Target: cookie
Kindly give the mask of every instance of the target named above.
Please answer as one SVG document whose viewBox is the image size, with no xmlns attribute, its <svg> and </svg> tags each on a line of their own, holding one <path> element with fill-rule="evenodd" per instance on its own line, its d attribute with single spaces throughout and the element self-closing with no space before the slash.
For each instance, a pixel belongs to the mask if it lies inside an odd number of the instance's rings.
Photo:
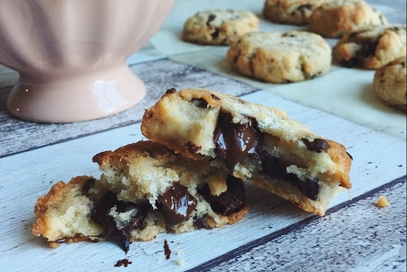
<svg viewBox="0 0 407 272">
<path fill-rule="evenodd" d="M 374 90 L 379 97 L 389 104 L 398 108 L 406 112 L 406 56 L 397 59 L 383 66 L 376 70 L 374 75 L 373 84 Z"/>
<path fill-rule="evenodd" d="M 159 144 L 148 141 L 142 141 L 124 146 L 114 151 L 101 152 L 93 157 L 93 161 L 98 163 L 103 174 L 100 179 L 84 176 L 75 177 L 69 183 L 57 182 L 46 195 L 39 198 L 35 206 L 36 222 L 32 229 L 32 234 L 44 236 L 53 248 L 64 242 L 74 242 L 86 240 L 111 240 L 118 241 L 123 249 L 127 252 L 132 241 L 144 241 L 154 239 L 157 234 L 168 231 L 178 233 L 201 228 L 214 228 L 237 222 L 248 212 L 243 180 L 230 176 L 227 172 L 211 166 L 207 162 L 193 161 L 176 154 L 171 150 Z"/>
<path fill-rule="evenodd" d="M 376 69 L 386 64 L 395 59 L 406 55 L 406 25 L 403 26 L 379 27 L 357 31 L 347 34 L 337 42 L 333 49 L 333 53 L 334 59 L 343 65 L 349 67 L 357 67 L 367 69 Z"/>
<path fill-rule="evenodd" d="M 363 0 L 339 0 L 335 1 L 330 1 L 322 4 L 314 10 L 309 18 L 308 25 L 308 30 L 326 37 L 337 38 L 342 36 L 346 33 L 360 30 L 366 28 L 388 25 L 387 19 L 378 11 L 373 8 Z"/>
<path fill-rule="evenodd" d="M 246 33 L 254 31 L 258 31 L 259 25 L 259 21 L 256 15 L 248 11 L 226 10 L 209 10 L 196 13 L 195 15 L 187 19 L 184 25 L 182 35 L 182 39 L 187 42 L 205 45 L 228 45 Z"/>
<path fill-rule="evenodd" d="M 264 4 L 263 11 L 264 17 L 272 22 L 285 24 L 298 25 L 304 25 L 308 24 L 308 19 L 311 14 L 313 10 L 321 4 L 331 0 L 266 0 Z"/>
<path fill-rule="evenodd" d="M 231 45 L 227 53 L 227 59 L 231 66 L 242 74 L 257 79 L 270 83 L 288 83 L 302 81 L 314 78 L 326 74 L 329 70 L 331 63 L 331 48 L 321 36 L 303 31 L 290 31 L 283 34 L 275 32 L 260 32 L 247 33 L 236 42 Z"/>
<path fill-rule="evenodd" d="M 284 111 L 258 104 L 245 101 L 239 98 L 203 89 L 194 88 L 178 91 L 172 89 L 168 90 L 155 105 L 145 111 L 142 121 L 141 129 L 144 136 L 152 140 L 167 146 L 176 152 L 198 161 L 209 161 L 214 166 L 222 169 L 237 178 L 247 180 L 273 193 L 294 203 L 304 210 L 320 215 L 324 215 L 328 204 L 343 188 L 351 188 L 349 173 L 352 159 L 343 145 L 315 134 L 302 124 L 290 119 Z"/>
</svg>

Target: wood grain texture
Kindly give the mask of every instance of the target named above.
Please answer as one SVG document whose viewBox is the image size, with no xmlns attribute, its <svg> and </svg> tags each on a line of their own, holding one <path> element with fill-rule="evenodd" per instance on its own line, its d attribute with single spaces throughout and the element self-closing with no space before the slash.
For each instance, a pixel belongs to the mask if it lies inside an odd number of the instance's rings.
<svg viewBox="0 0 407 272">
<path fill-rule="evenodd" d="M 91 159 L 94 154 L 104 150 L 114 149 L 120 146 L 143 138 L 140 132 L 139 123 L 136 123 L 33 150 L 10 156 L 3 157 L 0 161 L 0 208 L 2 216 L 0 218 L 0 235 L 2 239 L 0 246 L 0 262 L 6 270 L 25 270 L 33 268 L 38 271 L 65 270 L 70 269 L 78 271 L 108 271 L 112 269 L 116 261 L 125 257 L 133 262 L 132 270 L 141 271 L 182 271 L 193 268 L 256 240 L 298 223 L 313 216 L 298 209 L 291 204 L 252 185 L 247 183 L 247 195 L 251 208 L 248 214 L 237 224 L 219 229 L 196 231 L 179 235 L 167 234 L 159 235 L 153 242 L 133 243 L 127 257 L 114 243 L 82 243 L 62 246 L 57 249 L 48 249 L 43 239 L 31 236 L 30 229 L 34 221 L 33 208 L 37 197 L 46 193 L 52 184 L 59 180 L 67 181 L 73 176 L 85 174 L 98 177 L 100 173 Z M 397 152 L 405 147 L 405 142 L 355 124 L 335 116 L 302 106 L 265 92 L 259 91 L 241 97 L 246 100 L 284 108 L 292 118 L 302 122 L 321 135 L 333 138 L 345 144 L 355 159 L 351 173 L 353 188 L 350 192 L 352 196 L 356 197 L 405 175 L 405 154 Z M 163 250 L 164 238 L 168 241 L 173 254 L 170 260 L 165 260 Z M 350 199 L 345 190 L 332 203 L 331 208 Z M 392 142 L 386 150 L 376 148 L 381 143 Z M 177 260 L 185 260 L 185 265 L 179 266 Z M 345 215 L 337 220 L 349 220 Z M 20 258 L 26 261 L 19 262 Z"/>
<path fill-rule="evenodd" d="M 133 65 L 130 68 L 145 82 L 147 89 L 147 95 L 140 103 L 128 110 L 118 114 L 102 119 L 85 122 L 72 123 L 68 124 L 40 124 L 23 121 L 10 116 L 6 108 L 6 100 L 11 87 L 0 89 L 0 137 L 0 158 L 4 156 L 9 155 L 36 148 L 69 140 L 98 132 L 132 124 L 140 121 L 145 109 L 149 107 L 155 103 L 168 88 L 178 88 L 199 87 L 208 88 L 223 93 L 227 93 L 239 96 L 243 94 L 253 92 L 255 88 L 239 82 L 219 76 L 201 69 L 179 63 L 166 59 L 162 59 L 150 62 Z"/>
<path fill-rule="evenodd" d="M 361 271 L 406 271 L 406 180 L 403 181 L 326 216 L 318 219 L 305 226 L 265 243 L 237 256 L 231 256 L 230 260 L 216 265 L 216 267 L 205 271 L 255 271 L 259 270 L 278 271 L 350 271 L 354 272 Z M 374 204 L 382 194 L 390 201 L 391 207 L 379 208 Z M 358 216 L 363 212 L 363 216 Z"/>
</svg>

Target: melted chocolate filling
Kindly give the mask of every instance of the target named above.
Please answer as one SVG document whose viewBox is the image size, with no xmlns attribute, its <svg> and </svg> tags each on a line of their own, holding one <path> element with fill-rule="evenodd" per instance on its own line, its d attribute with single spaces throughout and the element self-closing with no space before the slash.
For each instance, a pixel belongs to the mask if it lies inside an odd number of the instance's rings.
<svg viewBox="0 0 407 272">
<path fill-rule="evenodd" d="M 171 226 L 178 224 L 186 220 L 188 220 L 193 210 L 195 210 L 197 204 L 197 200 L 189 193 L 186 187 L 178 183 L 174 182 L 164 193 L 164 194 L 157 199 L 157 204 L 163 215 L 168 225 Z"/>
<path fill-rule="evenodd" d="M 319 189 L 319 185 L 317 180 L 313 179 L 307 179 L 304 181 L 299 179 L 295 174 L 289 173 L 288 174 L 286 170 L 290 163 L 282 159 L 275 157 L 268 153 L 264 152 L 263 155 L 263 168 L 265 173 L 272 178 L 275 179 L 279 178 L 290 181 L 293 186 L 298 186 L 298 188 L 304 195 L 313 200 L 317 200 Z"/>
<path fill-rule="evenodd" d="M 247 123 L 241 124 L 236 124 L 232 123 L 232 117 L 229 113 L 223 116 L 219 116 L 218 122 L 214 134 L 214 142 L 216 147 L 215 152 L 224 162 L 230 173 L 233 173 L 235 165 L 248 155 L 253 155 L 255 159 L 260 160 L 261 158 L 261 149 L 263 141 L 263 135 L 258 128 L 257 121 L 253 118 L 249 117 Z"/>
<path fill-rule="evenodd" d="M 236 124 L 232 123 L 232 117 L 229 113 L 223 116 L 219 116 L 216 128 L 214 134 L 215 151 L 218 157 L 224 162 L 230 173 L 233 173 L 234 168 L 238 162 L 248 155 L 252 155 L 256 160 L 261 161 L 265 174 L 274 179 L 278 178 L 289 181 L 301 191 L 304 195 L 313 200 L 317 200 L 319 189 L 318 180 L 309 178 L 304 181 L 298 178 L 295 174 L 287 173 L 287 168 L 290 164 L 283 160 L 261 151 L 263 142 L 263 133 L 261 133 L 257 125 L 257 121 L 252 117 L 248 118 L 248 122 L 244 124 Z M 326 140 L 318 138 L 314 139 L 312 142 L 305 138 L 301 139 L 310 151 L 319 153 L 327 151 L 330 146 Z M 216 199 L 208 193 L 210 188 L 203 187 L 200 193 L 206 198 L 208 197 L 207 201 L 213 205 L 212 210 L 223 213 L 226 209 L 223 200 Z M 228 194 L 235 194 L 229 192 Z"/>
<path fill-rule="evenodd" d="M 143 226 L 143 222 L 147 215 L 148 204 L 140 204 L 128 203 L 118 200 L 115 194 L 109 192 L 104 195 L 99 203 L 95 205 L 91 213 L 91 218 L 99 224 L 103 226 L 103 232 L 98 237 L 110 240 L 118 240 L 121 246 L 126 253 L 128 252 L 131 241 L 131 237 L 130 232 L 134 229 L 141 229 Z M 130 213 L 129 219 L 125 221 L 118 221 L 114 215 L 121 213 Z"/>
<path fill-rule="evenodd" d="M 213 211 L 219 214 L 228 216 L 238 211 L 246 205 L 246 198 L 244 184 L 242 180 L 229 175 L 227 179 L 227 190 L 219 195 L 212 195 L 209 188 L 208 184 L 204 184 L 206 185 L 197 192 L 201 194 L 210 205 Z"/>
</svg>

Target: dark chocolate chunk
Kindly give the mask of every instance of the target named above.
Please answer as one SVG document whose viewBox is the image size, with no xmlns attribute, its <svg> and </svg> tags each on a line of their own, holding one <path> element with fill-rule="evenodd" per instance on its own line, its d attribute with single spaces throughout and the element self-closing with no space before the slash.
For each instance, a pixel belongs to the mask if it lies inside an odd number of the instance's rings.
<svg viewBox="0 0 407 272">
<path fill-rule="evenodd" d="M 147 215 L 148 204 L 140 204 L 128 203 L 118 200 L 116 196 L 112 192 L 108 192 L 103 196 L 101 201 L 97 204 L 96 204 L 91 213 L 91 218 L 99 224 L 103 226 L 103 232 L 98 237 L 110 240 L 118 240 L 121 246 L 126 253 L 128 252 L 131 241 L 130 233 L 133 229 L 142 228 L 144 220 Z M 132 212 L 130 217 L 126 221 L 121 220 L 119 221 L 115 215 L 129 211 Z"/>
<path fill-rule="evenodd" d="M 242 180 L 229 175 L 227 179 L 227 190 L 219 195 L 212 195 L 209 188 L 208 183 L 202 188 L 198 191 L 205 199 L 210 205 L 213 211 L 219 214 L 228 216 L 238 211 L 243 208 L 246 204 L 246 198 L 244 184 Z"/>
<path fill-rule="evenodd" d="M 263 168 L 265 173 L 273 179 L 283 179 L 289 181 L 292 185 L 297 186 L 300 191 L 307 197 L 313 200 L 317 199 L 319 191 L 319 185 L 317 180 L 313 179 L 307 179 L 304 181 L 299 179 L 296 175 L 291 173 L 287 173 L 287 168 L 290 164 L 286 161 L 280 158 L 273 156 L 269 153 L 263 152 Z"/>
<path fill-rule="evenodd" d="M 216 30 L 212 33 L 211 34 L 212 38 L 213 38 L 215 39 L 219 37 L 220 30 L 217 28 L 214 29 Z"/>
<path fill-rule="evenodd" d="M 164 192 L 164 194 L 158 198 L 157 203 L 168 225 L 171 226 L 178 224 L 184 221 L 189 219 L 189 217 L 192 212 L 196 207 L 198 201 L 188 192 L 187 187 L 175 182 Z"/>
<path fill-rule="evenodd" d="M 302 138 L 302 140 L 309 150 L 319 153 L 327 151 L 329 148 L 330 147 L 327 141 L 323 139 L 317 138 L 315 138 L 312 142 L 305 138 Z"/>
<path fill-rule="evenodd" d="M 260 160 L 261 158 L 261 151 L 263 140 L 263 135 L 258 128 L 257 121 L 253 118 L 249 117 L 247 123 L 241 124 L 236 124 L 232 123 L 232 117 L 229 113 L 224 116 L 219 116 L 216 128 L 214 134 L 215 152 L 222 160 L 232 174 L 235 166 L 235 165 L 245 157 L 249 155 L 253 155 L 255 159 Z"/>
<path fill-rule="evenodd" d="M 193 224 L 194 228 L 199 229 L 205 228 L 205 225 L 202 219 L 200 218 L 195 217 L 193 221 Z"/>
</svg>

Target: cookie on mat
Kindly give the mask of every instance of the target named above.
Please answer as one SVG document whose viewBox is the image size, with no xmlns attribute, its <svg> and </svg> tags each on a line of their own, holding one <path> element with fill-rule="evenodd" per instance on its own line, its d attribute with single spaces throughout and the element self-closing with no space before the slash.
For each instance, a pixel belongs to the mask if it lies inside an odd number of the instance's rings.
<svg viewBox="0 0 407 272">
<path fill-rule="evenodd" d="M 124 146 L 114 151 L 101 152 L 93 157 L 93 161 L 98 163 L 103 174 L 100 179 L 84 176 L 73 178 L 69 183 L 57 182 L 46 195 L 39 198 L 35 206 L 36 222 L 32 229 L 33 234 L 45 237 L 53 248 L 64 242 L 73 242 L 85 240 L 117 240 L 127 253 L 131 241 L 154 239 L 158 233 L 169 231 L 176 233 L 190 231 L 199 228 L 214 228 L 237 222 L 247 213 L 248 207 L 245 202 L 245 188 L 242 180 L 229 176 L 226 172 L 211 166 L 206 162 L 193 161 L 176 154 L 171 150 L 159 144 L 148 141 L 142 141 Z"/>
<path fill-rule="evenodd" d="M 330 1 L 322 4 L 314 10 L 309 18 L 308 30 L 326 37 L 336 38 L 341 36 L 346 33 L 355 31 L 371 27 L 384 26 L 388 25 L 387 19 L 378 11 L 373 8 L 363 0 L 338 0 L 334 1 Z"/>
<path fill-rule="evenodd" d="M 331 0 L 266 0 L 264 5 L 263 12 L 264 17 L 272 22 L 279 23 L 295 25 L 304 25 L 308 24 L 308 19 L 314 9 L 321 4 Z"/>
<path fill-rule="evenodd" d="M 376 70 L 374 75 L 373 86 L 375 91 L 385 102 L 402 110 L 406 112 L 406 56 L 397 59 L 383 66 Z"/>
<path fill-rule="evenodd" d="M 227 45 L 236 40 L 242 35 L 252 31 L 258 31 L 259 25 L 259 21 L 256 15 L 248 11 L 226 10 L 209 10 L 196 13 L 195 15 L 191 17 L 185 22 L 182 34 L 182 39 L 185 41 L 198 44 L 209 45 Z"/>
<path fill-rule="evenodd" d="M 348 67 L 356 67 L 368 69 L 376 69 L 386 64 L 395 59 L 406 55 L 406 26 L 394 26 L 390 27 L 379 27 L 357 31 L 347 34 L 337 42 L 333 49 L 333 56 L 338 62 Z"/>
<path fill-rule="evenodd" d="M 351 188 L 349 173 L 352 159 L 343 145 L 315 134 L 302 124 L 291 119 L 282 111 L 259 104 L 247 102 L 238 97 L 218 93 L 208 90 L 195 88 L 178 91 L 172 89 L 168 90 L 154 106 L 146 110 L 142 120 L 142 131 L 143 135 L 195 160 L 208 161 L 213 165 L 225 170 L 235 177 L 248 180 L 265 189 L 296 204 L 306 211 L 320 215 L 324 215 L 328 204 L 342 188 Z"/>
<path fill-rule="evenodd" d="M 244 75 L 271 83 L 285 83 L 296 82 L 311 79 L 326 74 L 329 70 L 331 63 L 331 48 L 323 38 L 319 35 L 303 31 L 290 31 L 283 34 L 275 32 L 265 32 L 260 31 L 246 34 L 236 42 L 231 45 L 227 53 L 227 59 L 231 66 Z"/>
</svg>

